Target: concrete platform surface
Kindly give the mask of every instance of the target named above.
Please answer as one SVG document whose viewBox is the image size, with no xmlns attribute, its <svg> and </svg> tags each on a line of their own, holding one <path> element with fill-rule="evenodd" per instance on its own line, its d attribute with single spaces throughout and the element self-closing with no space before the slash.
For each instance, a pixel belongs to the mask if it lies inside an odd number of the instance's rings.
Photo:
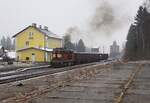
<svg viewBox="0 0 150 103">
<path fill-rule="evenodd" d="M 124 98 L 122 103 L 150 103 L 150 65 L 145 65 L 139 72 L 137 76 L 135 77 L 131 86 L 128 90 Z"/>
<path fill-rule="evenodd" d="M 127 65 L 115 66 L 113 68 L 105 70 L 98 74 L 92 77 L 82 79 L 82 80 L 75 82 L 71 83 L 67 83 L 67 86 L 63 87 L 61 87 L 53 91 L 49 92 L 45 94 L 27 101 L 27 103 L 114 103 L 115 98 L 118 97 L 122 90 L 122 88 L 124 85 L 129 79 L 129 78 L 134 71 L 138 68 L 138 65 L 134 65 L 128 64 Z M 129 91 L 129 95 L 131 95 L 134 97 L 140 94 L 136 94 L 135 96 L 134 92 L 136 92 L 137 93 L 141 91 L 136 91 L 134 87 L 131 88 L 134 88 Z M 141 77 L 140 76 L 135 80 L 138 85 L 139 82 L 143 82 L 143 80 L 144 79 L 140 80 Z M 150 77 L 147 72 L 147 75 L 142 76 L 142 78 L 146 78 L 150 78 Z M 146 89 L 148 90 L 148 88 L 150 83 L 148 84 L 149 79 L 147 79 L 145 86 L 147 85 L 148 86 Z M 149 93 L 149 91 L 144 92 L 148 94 L 143 94 L 146 96 L 145 99 L 148 98 Z M 124 101 L 126 103 L 130 103 L 125 101 L 129 100 L 128 99 L 128 96 L 127 96 Z M 135 88 L 142 88 L 142 86 L 138 86 Z M 144 68 L 142 72 L 143 74 L 145 73 Z M 140 103 L 138 102 L 130 102 L 133 103 Z M 139 102 L 142 103 L 144 102 Z"/>
</svg>

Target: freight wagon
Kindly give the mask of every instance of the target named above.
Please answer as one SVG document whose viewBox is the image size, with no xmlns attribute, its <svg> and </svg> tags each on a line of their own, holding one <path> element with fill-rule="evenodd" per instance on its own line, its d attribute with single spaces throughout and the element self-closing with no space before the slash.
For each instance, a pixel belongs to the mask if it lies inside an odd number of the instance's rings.
<svg viewBox="0 0 150 103">
<path fill-rule="evenodd" d="M 93 53 L 79 52 L 74 52 L 74 51 L 62 48 L 57 48 L 53 50 L 52 55 L 52 60 L 51 65 L 54 67 L 61 67 L 74 65 L 87 63 L 98 62 L 102 60 L 107 60 L 108 58 L 108 54 Z"/>
</svg>

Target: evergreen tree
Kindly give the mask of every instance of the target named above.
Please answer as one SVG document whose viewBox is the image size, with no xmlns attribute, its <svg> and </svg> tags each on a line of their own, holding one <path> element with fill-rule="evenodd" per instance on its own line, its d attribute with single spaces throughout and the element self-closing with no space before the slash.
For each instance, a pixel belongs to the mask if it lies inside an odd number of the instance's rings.
<svg viewBox="0 0 150 103">
<path fill-rule="evenodd" d="M 84 43 L 82 39 L 80 39 L 77 46 L 77 51 L 80 52 L 85 52 L 85 47 Z"/>
<path fill-rule="evenodd" d="M 15 38 L 12 43 L 11 49 L 14 50 L 15 50 Z"/>
<path fill-rule="evenodd" d="M 136 34 L 136 26 L 135 25 L 131 25 L 129 31 L 127 38 L 126 49 L 124 58 L 127 59 L 134 60 L 136 56 L 137 52 L 137 46 L 136 39 L 137 41 Z"/>
<path fill-rule="evenodd" d="M 12 41 L 10 37 L 8 35 L 7 39 L 5 36 L 3 36 L 0 41 L 2 47 L 3 46 L 5 49 L 10 50 L 15 50 L 15 43 L 13 42 Z"/>
<path fill-rule="evenodd" d="M 127 39 L 126 48 L 125 54 L 124 57 L 129 60 L 135 60 L 150 59 L 150 33 L 149 35 L 150 31 L 150 13 L 148 12 L 146 7 L 142 6 L 140 6 L 136 16 L 135 19 L 135 21 L 134 25 L 131 25 L 128 35 Z"/>
<path fill-rule="evenodd" d="M 6 40 L 6 48 L 7 50 L 11 50 L 12 48 L 12 42 L 10 37 L 8 36 Z"/>
<path fill-rule="evenodd" d="M 6 38 L 3 36 L 1 40 L 1 46 L 5 48 L 7 47 Z"/>
<path fill-rule="evenodd" d="M 64 36 L 64 48 L 69 49 L 75 50 L 73 49 L 75 49 L 74 45 L 71 41 L 71 36 L 67 34 L 67 35 Z"/>
</svg>

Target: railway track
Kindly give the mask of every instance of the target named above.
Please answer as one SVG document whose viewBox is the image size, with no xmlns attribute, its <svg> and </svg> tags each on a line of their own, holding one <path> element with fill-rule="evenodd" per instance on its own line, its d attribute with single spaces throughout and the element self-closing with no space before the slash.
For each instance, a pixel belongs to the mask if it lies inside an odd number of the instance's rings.
<svg viewBox="0 0 150 103">
<path fill-rule="evenodd" d="M 13 73 L 3 74 L 0 75 L 0 84 L 11 83 L 9 82 L 14 82 L 22 80 L 24 80 L 37 77 L 45 75 L 57 73 L 66 71 L 79 68 L 84 67 L 85 67 L 98 64 L 101 62 L 97 62 L 95 63 L 91 63 L 79 65 L 72 66 L 68 67 L 60 68 L 53 68 L 49 66 L 50 67 L 41 67 L 31 68 L 27 68 L 23 70 L 18 71 Z M 111 63 L 109 62 L 104 62 L 107 63 Z"/>
<path fill-rule="evenodd" d="M 28 71 L 32 72 L 31 71 L 42 69 L 49 68 L 51 66 L 49 65 L 43 65 L 45 66 L 32 67 L 21 68 L 19 69 L 8 71 L 0 72 L 0 78 L 6 76 L 15 75 L 17 73 L 23 73 Z"/>
</svg>

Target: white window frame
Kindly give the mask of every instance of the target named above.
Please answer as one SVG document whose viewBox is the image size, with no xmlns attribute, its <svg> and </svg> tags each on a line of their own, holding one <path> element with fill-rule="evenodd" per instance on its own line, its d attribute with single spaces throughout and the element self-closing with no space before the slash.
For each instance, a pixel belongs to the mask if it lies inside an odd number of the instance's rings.
<svg viewBox="0 0 150 103">
<path fill-rule="evenodd" d="M 29 38 L 33 38 L 34 33 L 33 32 L 29 32 Z"/>
<path fill-rule="evenodd" d="M 31 42 L 27 41 L 25 43 L 26 47 L 29 47 L 30 43 Z M 28 42 L 28 46 L 27 44 Z"/>
</svg>

